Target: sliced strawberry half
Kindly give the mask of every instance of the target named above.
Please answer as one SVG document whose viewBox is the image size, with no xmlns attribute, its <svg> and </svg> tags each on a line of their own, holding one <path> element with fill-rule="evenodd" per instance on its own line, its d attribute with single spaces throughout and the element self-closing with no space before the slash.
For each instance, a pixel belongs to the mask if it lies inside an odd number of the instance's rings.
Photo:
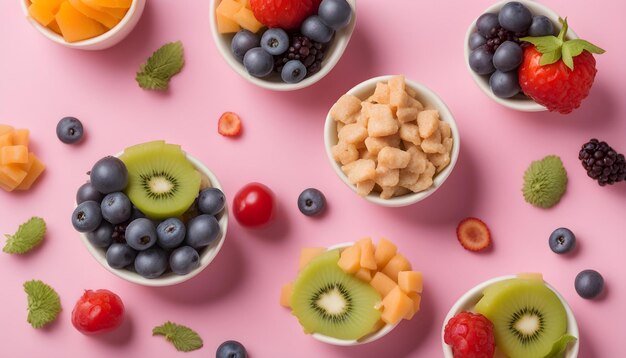
<svg viewBox="0 0 626 358">
<path fill-rule="evenodd" d="M 220 135 L 232 137 L 237 136 L 240 134 L 242 128 L 241 121 L 240 117 L 236 114 L 232 112 L 224 112 L 221 116 L 218 122 L 218 131 Z"/>
<path fill-rule="evenodd" d="M 479 219 L 470 217 L 461 221 L 457 227 L 457 237 L 462 246 L 469 251 L 479 251 L 488 247 L 491 243 L 491 237 L 489 229 L 485 223 Z"/>
</svg>

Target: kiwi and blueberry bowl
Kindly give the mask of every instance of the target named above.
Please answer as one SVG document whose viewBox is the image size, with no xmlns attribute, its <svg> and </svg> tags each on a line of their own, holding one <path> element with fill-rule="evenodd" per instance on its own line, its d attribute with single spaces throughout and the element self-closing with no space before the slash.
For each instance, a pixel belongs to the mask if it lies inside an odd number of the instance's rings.
<svg viewBox="0 0 626 358">
<path fill-rule="evenodd" d="M 225 198 L 219 182 L 210 170 L 199 161 L 182 150 L 180 146 L 157 141 L 130 146 L 117 156 L 107 156 L 95 163 L 89 174 L 91 179 L 78 189 L 76 197 L 77 206 L 72 214 L 72 224 L 81 235 L 81 239 L 95 259 L 111 272 L 128 281 L 148 286 L 165 286 L 180 283 L 193 277 L 207 267 L 221 249 L 226 233 L 228 217 Z"/>
</svg>

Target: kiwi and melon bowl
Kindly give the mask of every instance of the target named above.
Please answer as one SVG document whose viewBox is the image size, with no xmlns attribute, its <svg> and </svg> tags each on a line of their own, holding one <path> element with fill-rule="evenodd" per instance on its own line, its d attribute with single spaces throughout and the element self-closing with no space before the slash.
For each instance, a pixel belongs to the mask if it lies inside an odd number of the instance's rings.
<svg viewBox="0 0 626 358">
<path fill-rule="evenodd" d="M 556 289 L 544 281 L 541 274 L 521 274 L 496 277 L 476 285 L 459 298 L 449 311 L 443 323 L 441 335 L 444 358 L 454 358 L 452 347 L 444 342 L 445 327 L 452 317 L 464 311 L 477 312 L 487 317 L 494 325 L 494 332 L 496 345 L 494 358 L 529 358 L 549 356 L 566 335 L 574 337 L 575 341 L 567 343 L 563 353 L 554 357 L 574 358 L 578 357 L 579 345 L 579 332 L 577 322 L 569 305 Z"/>
<path fill-rule="evenodd" d="M 197 204 L 197 196 L 202 190 L 213 187 L 223 192 L 221 184 L 213 172 L 198 159 L 183 150 L 177 145 L 167 144 L 163 141 L 154 141 L 129 147 L 114 156 L 125 162 L 129 172 L 129 183 L 124 191 L 135 208 L 139 209 L 146 217 L 156 223 L 170 217 L 177 217 L 186 224 L 193 218 L 200 215 Z M 93 257 L 107 270 L 126 281 L 146 286 L 170 286 L 184 282 L 198 275 L 212 262 L 222 248 L 226 235 L 228 223 L 228 208 L 225 201 L 223 210 L 216 217 L 220 230 L 218 237 L 207 246 L 198 249 L 199 259 L 199 266 L 183 276 L 176 274 L 168 268 L 161 276 L 154 278 L 145 278 L 135 271 L 132 264 L 122 269 L 113 268 L 107 263 L 106 249 L 93 244 L 85 233 L 79 233 L 81 240 Z M 166 149 L 157 157 L 142 159 L 146 153 L 161 145 L 180 151 L 178 155 L 169 156 Z M 147 192 L 151 188 L 146 183 L 161 191 L 158 195 Z M 173 195 L 162 190 L 175 187 Z"/>
</svg>

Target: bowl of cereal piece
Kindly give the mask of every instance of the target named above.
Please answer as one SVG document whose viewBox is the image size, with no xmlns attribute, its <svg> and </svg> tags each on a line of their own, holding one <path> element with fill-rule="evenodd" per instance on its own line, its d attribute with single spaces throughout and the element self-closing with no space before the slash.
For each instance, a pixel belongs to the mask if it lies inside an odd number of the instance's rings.
<svg viewBox="0 0 626 358">
<path fill-rule="evenodd" d="M 352 88 L 333 105 L 326 118 L 324 138 L 327 155 L 333 169 L 346 185 L 359 195 L 376 204 L 389 207 L 400 207 L 410 205 L 425 199 L 441 187 L 452 171 L 458 157 L 460 146 L 459 132 L 454 117 L 440 97 L 423 85 L 400 76 L 387 75 L 370 79 Z"/>
</svg>

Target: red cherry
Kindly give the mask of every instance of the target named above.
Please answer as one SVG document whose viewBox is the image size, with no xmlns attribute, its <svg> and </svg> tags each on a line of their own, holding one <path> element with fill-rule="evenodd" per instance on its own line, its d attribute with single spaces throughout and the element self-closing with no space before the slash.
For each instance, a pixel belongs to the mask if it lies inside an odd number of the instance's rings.
<svg viewBox="0 0 626 358">
<path fill-rule="evenodd" d="M 249 227 L 256 227 L 261 226 L 269 222 L 273 217 L 275 205 L 274 202 L 274 196 L 271 190 L 265 185 L 258 183 L 250 183 L 243 187 L 235 196 L 233 202 L 233 212 L 236 219 L 241 225 Z"/>
<path fill-rule="evenodd" d="M 72 312 L 72 323 L 76 329 L 82 333 L 87 335 L 107 332 L 113 330 L 122 324 L 124 317 L 124 304 L 118 295 L 108 290 L 102 289 L 96 291 L 90 290 L 86 290 L 76 304 Z"/>
</svg>

